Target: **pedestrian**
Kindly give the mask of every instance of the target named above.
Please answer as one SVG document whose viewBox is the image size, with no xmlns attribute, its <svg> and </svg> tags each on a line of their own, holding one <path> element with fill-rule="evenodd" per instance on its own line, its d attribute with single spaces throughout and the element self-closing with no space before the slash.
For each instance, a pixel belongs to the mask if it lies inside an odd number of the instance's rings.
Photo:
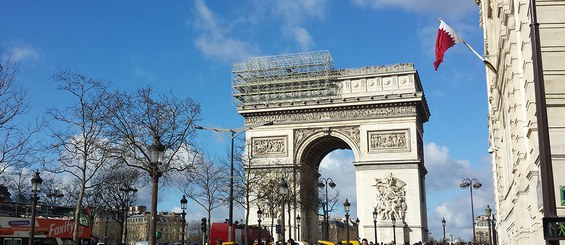
<svg viewBox="0 0 565 245">
<path fill-rule="evenodd" d="M 295 243 L 293 239 L 291 238 L 292 239 L 288 239 L 287 244 L 288 245 L 295 245 Z"/>
</svg>

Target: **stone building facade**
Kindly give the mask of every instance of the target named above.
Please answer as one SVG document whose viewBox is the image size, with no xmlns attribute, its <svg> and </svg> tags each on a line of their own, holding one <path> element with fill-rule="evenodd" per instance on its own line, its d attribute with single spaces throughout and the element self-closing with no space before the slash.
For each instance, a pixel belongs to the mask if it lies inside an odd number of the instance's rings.
<svg viewBox="0 0 565 245">
<path fill-rule="evenodd" d="M 484 31 L 485 55 L 497 69 L 497 74 L 487 69 L 487 81 L 489 116 L 488 120 L 490 151 L 492 158 L 496 208 L 496 224 L 499 244 L 544 244 L 543 229 L 543 205 L 541 181 L 546 176 L 540 170 L 539 160 L 538 123 L 536 116 L 536 100 L 535 96 L 533 52 L 530 25 L 532 21 L 530 0 L 476 0 L 481 9 L 481 25 Z M 560 186 L 565 186 L 565 143 L 563 139 L 565 133 L 565 0 L 536 0 L 536 7 L 540 33 L 540 42 L 547 107 L 551 155 L 553 166 L 554 186 L 550 192 L 555 195 L 558 216 L 565 216 L 565 207 L 561 201 Z"/>
<path fill-rule="evenodd" d="M 135 244 L 136 241 L 147 241 L 149 232 L 149 221 L 151 217 L 150 212 L 146 212 L 144 206 L 130 207 L 130 214 L 128 218 L 127 231 L 128 232 L 126 244 Z M 161 232 L 161 236 L 158 240 L 159 243 L 173 244 L 174 243 L 182 240 L 182 216 L 180 213 L 170 212 L 160 212 L 157 217 L 157 231 Z M 185 231 L 185 240 L 187 236 L 186 229 Z"/>
<path fill-rule="evenodd" d="M 489 226 L 490 219 L 488 219 L 488 217 L 484 215 L 479 215 L 481 216 L 476 217 L 475 224 L 475 242 L 479 244 L 491 244 L 492 240 L 491 241 L 492 231 L 492 226 Z M 490 233 L 489 231 L 490 228 Z"/>
</svg>

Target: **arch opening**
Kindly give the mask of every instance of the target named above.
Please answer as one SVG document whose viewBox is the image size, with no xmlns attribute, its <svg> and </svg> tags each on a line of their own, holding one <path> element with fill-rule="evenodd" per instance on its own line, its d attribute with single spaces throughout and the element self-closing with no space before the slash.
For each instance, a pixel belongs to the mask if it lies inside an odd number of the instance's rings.
<svg viewBox="0 0 565 245">
<path fill-rule="evenodd" d="M 355 197 L 355 172 L 353 169 L 354 156 L 352 148 L 345 140 L 337 136 L 326 135 L 315 138 L 308 143 L 301 152 L 302 153 L 299 157 L 300 169 L 299 183 L 301 188 L 300 193 L 300 211 L 302 232 L 301 240 L 307 241 L 328 240 L 334 242 L 341 238 L 336 231 L 335 227 L 343 227 L 343 220 L 335 217 L 337 209 L 341 211 L 340 216 L 343 217 L 343 203 L 346 197 L 351 202 L 354 210 L 356 202 Z M 331 169 L 336 166 L 328 162 L 338 155 L 343 156 L 350 159 L 340 163 L 339 169 Z M 343 173 L 337 173 L 345 168 L 351 179 L 345 180 Z M 351 232 L 350 237 L 352 239 L 357 238 L 358 234 Z M 340 194 L 345 192 L 354 194 L 347 197 Z M 354 217 L 352 214 L 350 211 L 350 217 Z M 336 184 L 333 188 L 330 186 Z"/>
</svg>

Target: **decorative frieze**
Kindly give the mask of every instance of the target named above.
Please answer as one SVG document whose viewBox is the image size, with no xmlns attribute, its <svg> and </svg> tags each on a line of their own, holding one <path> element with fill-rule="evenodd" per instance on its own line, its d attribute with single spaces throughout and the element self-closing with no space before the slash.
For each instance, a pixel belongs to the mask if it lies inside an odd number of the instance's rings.
<svg viewBox="0 0 565 245">
<path fill-rule="evenodd" d="M 368 131 L 368 152 L 376 152 L 393 150 L 404 151 L 410 151 L 409 140 L 409 129 L 404 129 L 402 130 L 376 131 Z"/>
<path fill-rule="evenodd" d="M 252 156 L 262 158 L 273 157 L 287 157 L 287 136 L 276 136 L 273 137 L 252 138 Z"/>
<path fill-rule="evenodd" d="M 415 71 L 414 65 L 411 63 L 398 63 L 400 64 L 395 64 L 388 66 L 370 66 L 354 69 L 342 69 L 337 71 L 338 74 L 342 76 L 361 75 L 375 74 L 388 73 L 398 72 Z"/>
<path fill-rule="evenodd" d="M 375 107 L 352 109 L 346 109 L 340 108 L 340 110 L 319 110 L 313 111 L 309 110 L 276 114 L 272 114 L 249 116 L 245 118 L 245 124 L 252 124 L 263 123 L 268 121 L 272 121 L 275 123 L 289 123 L 306 122 L 321 121 L 342 120 L 365 119 L 408 116 L 416 115 L 417 110 L 415 105 L 407 105 L 405 106 Z"/>
</svg>

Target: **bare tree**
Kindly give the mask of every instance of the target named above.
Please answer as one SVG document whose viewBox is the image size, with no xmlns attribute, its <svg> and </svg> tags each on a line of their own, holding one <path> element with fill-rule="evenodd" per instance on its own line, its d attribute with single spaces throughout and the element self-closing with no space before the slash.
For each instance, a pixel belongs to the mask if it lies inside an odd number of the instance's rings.
<svg viewBox="0 0 565 245">
<path fill-rule="evenodd" d="M 235 170 L 234 174 L 235 184 L 235 200 L 240 206 L 246 210 L 245 225 L 246 231 L 249 224 L 250 209 L 255 208 L 261 208 L 264 218 L 271 218 L 271 227 L 273 227 L 275 219 L 283 217 L 282 210 L 282 204 L 292 202 L 296 204 L 299 200 L 294 187 L 294 172 L 292 167 L 285 163 L 277 161 L 267 161 L 263 158 L 257 158 L 251 153 L 253 152 L 250 148 L 253 145 L 249 142 L 242 144 L 238 146 L 235 155 Z M 289 183 L 288 195 L 283 197 L 279 193 L 279 184 L 283 178 Z M 246 243 L 249 238 L 245 235 Z M 246 151 L 244 147 L 249 147 Z"/>
<path fill-rule="evenodd" d="M 32 140 L 32 136 L 38 132 L 44 124 L 36 121 L 33 125 L 22 120 L 22 116 L 28 112 L 28 103 L 26 99 L 27 93 L 25 90 L 20 88 L 17 84 L 16 79 L 18 71 L 17 64 L 7 60 L 5 61 L 0 61 L 0 176 L 5 176 L 4 173 L 11 168 L 16 169 L 20 169 L 30 165 L 29 159 L 32 155 L 35 144 Z"/>
<path fill-rule="evenodd" d="M 127 234 L 127 231 L 125 225 L 127 217 L 127 211 L 132 202 L 135 202 L 137 189 L 135 186 L 141 176 L 141 172 L 137 169 L 133 169 L 123 165 L 118 164 L 109 168 L 105 168 L 100 177 L 100 184 L 95 188 L 98 194 L 98 199 L 100 203 L 100 213 L 106 217 L 110 217 L 118 223 L 120 227 L 120 234 Z M 128 238 L 124 235 L 119 238 L 120 243 L 127 243 L 127 241 L 121 240 Z"/>
<path fill-rule="evenodd" d="M 109 131 L 109 137 L 114 147 L 114 156 L 127 165 L 147 172 L 151 179 L 151 218 L 149 236 L 150 244 L 156 245 L 155 234 L 156 230 L 157 200 L 159 180 L 164 174 L 185 171 L 191 167 L 196 156 L 191 147 L 194 134 L 194 123 L 199 120 L 200 106 L 190 99 L 180 99 L 171 94 L 167 96 L 156 92 L 150 87 L 140 89 L 133 94 L 122 92 L 115 92 L 109 108 L 112 114 L 108 119 Z M 162 154 L 157 161 L 152 158 L 150 149 L 159 150 Z"/>
<path fill-rule="evenodd" d="M 224 190 L 228 183 L 228 170 L 217 164 L 217 161 L 207 159 L 203 156 L 199 156 L 197 161 L 195 161 L 195 170 L 190 174 L 185 175 L 185 182 L 181 184 L 181 190 L 192 200 L 207 211 L 208 231 L 211 227 L 211 211 L 225 204 Z M 207 236 L 209 239 L 209 235 L 207 231 Z"/>
<path fill-rule="evenodd" d="M 31 194 L 30 189 L 31 185 L 30 180 L 34 174 L 28 169 L 18 169 L 13 171 L 12 171 L 8 178 L 6 178 L 6 186 L 11 192 L 11 200 L 15 202 L 31 202 Z"/>
<path fill-rule="evenodd" d="M 45 166 L 54 173 L 66 173 L 77 179 L 79 188 L 74 217 L 75 221 L 79 221 L 79 216 L 82 209 L 85 190 L 92 187 L 92 181 L 98 171 L 109 159 L 105 147 L 108 143 L 104 136 L 104 120 L 108 115 L 103 104 L 109 100 L 107 91 L 108 85 L 101 81 L 92 79 L 82 74 L 62 69 L 53 76 L 54 80 L 61 83 L 58 89 L 67 93 L 72 97 L 73 103 L 63 109 L 54 108 L 49 109 L 47 113 L 57 124 L 51 126 L 51 134 L 54 141 L 49 148 L 57 153 L 59 166 Z M 79 224 L 74 221 L 73 240 L 78 245 Z"/>
<path fill-rule="evenodd" d="M 187 223 L 188 228 L 187 239 L 187 244 L 195 244 L 193 243 L 200 244 L 202 241 L 203 233 L 200 226 L 200 221 L 198 220 L 192 220 Z"/>
</svg>

